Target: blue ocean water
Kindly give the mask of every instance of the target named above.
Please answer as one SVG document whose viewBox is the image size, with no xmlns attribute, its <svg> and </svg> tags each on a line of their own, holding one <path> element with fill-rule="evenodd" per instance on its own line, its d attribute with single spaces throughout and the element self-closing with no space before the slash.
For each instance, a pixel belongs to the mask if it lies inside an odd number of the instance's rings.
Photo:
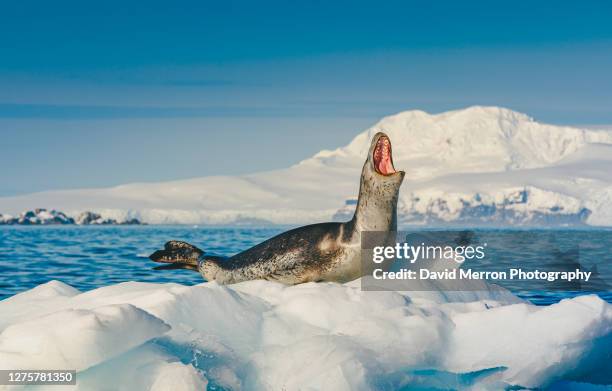
<svg viewBox="0 0 612 391">
<path fill-rule="evenodd" d="M 248 248 L 287 229 L 283 228 L 213 228 L 182 226 L 2 226 L 0 232 L 0 300 L 51 280 L 59 280 L 83 291 L 127 281 L 153 282 L 157 283 L 172 282 L 190 285 L 202 282 L 201 276 L 193 271 L 181 270 L 156 271 L 151 268 L 157 265 L 148 259 L 148 255 L 162 247 L 165 242 L 172 239 L 187 241 L 203 249 L 208 253 L 229 256 Z M 541 239 L 535 239 L 544 232 L 552 233 L 556 242 L 564 243 L 570 249 L 580 248 L 579 256 L 582 264 L 596 265 L 601 276 L 612 276 L 612 258 L 609 250 L 612 246 L 612 229 L 575 229 L 577 230 L 512 231 L 522 233 L 514 239 L 528 241 L 519 255 L 514 247 L 505 255 L 501 245 L 497 251 L 494 263 L 478 265 L 484 270 L 511 266 L 518 258 L 522 264 L 538 265 L 544 257 L 565 257 L 569 250 L 543 254 Z M 585 294 L 584 291 L 565 290 L 527 289 L 521 284 L 504 284 L 520 296 L 540 305 L 547 305 L 568 297 Z M 494 241 L 501 231 L 507 237 L 508 231 L 492 230 L 476 231 Z M 612 294 L 609 289 L 595 292 L 607 301 L 612 302 Z"/>
</svg>

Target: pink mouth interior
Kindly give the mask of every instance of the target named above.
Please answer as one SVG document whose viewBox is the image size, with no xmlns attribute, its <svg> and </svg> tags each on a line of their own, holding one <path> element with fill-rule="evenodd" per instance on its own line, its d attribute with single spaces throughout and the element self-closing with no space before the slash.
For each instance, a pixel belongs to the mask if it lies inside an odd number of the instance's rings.
<svg viewBox="0 0 612 391">
<path fill-rule="evenodd" d="M 391 144 L 388 137 L 383 136 L 378 139 L 376 146 L 374 150 L 373 155 L 374 166 L 377 172 L 382 175 L 388 175 L 392 174 L 396 172 L 393 165 L 392 158 Z"/>
</svg>

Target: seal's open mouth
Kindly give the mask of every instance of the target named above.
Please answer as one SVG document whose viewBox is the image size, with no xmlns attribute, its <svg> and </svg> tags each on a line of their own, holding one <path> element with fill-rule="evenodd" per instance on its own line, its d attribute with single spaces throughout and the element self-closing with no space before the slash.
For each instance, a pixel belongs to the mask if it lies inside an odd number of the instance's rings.
<svg viewBox="0 0 612 391">
<path fill-rule="evenodd" d="M 376 144 L 375 148 L 373 152 L 373 159 L 374 167 L 377 172 L 382 175 L 390 175 L 396 173 L 393 165 L 392 156 L 391 144 L 389 138 L 385 136 L 380 136 Z"/>
</svg>

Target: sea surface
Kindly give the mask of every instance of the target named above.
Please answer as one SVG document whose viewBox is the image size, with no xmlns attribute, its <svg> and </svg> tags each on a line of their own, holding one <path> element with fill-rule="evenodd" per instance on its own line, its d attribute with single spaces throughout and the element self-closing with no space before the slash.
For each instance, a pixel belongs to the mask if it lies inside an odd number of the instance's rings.
<svg viewBox="0 0 612 391">
<path fill-rule="evenodd" d="M 127 281 L 135 281 L 161 283 L 172 282 L 190 285 L 201 283 L 203 278 L 193 271 L 181 270 L 155 271 L 152 267 L 158 265 L 148 259 L 148 255 L 162 247 L 165 242 L 172 239 L 190 242 L 211 254 L 230 256 L 286 230 L 288 228 L 210 228 L 193 226 L 1 226 L 0 231 L 0 300 L 52 280 L 59 280 L 83 291 Z M 527 268 L 558 260 L 561 264 L 580 265 L 586 270 L 596 270 L 604 288 L 599 287 L 594 293 L 612 303 L 612 294 L 607 284 L 612 273 L 612 229 L 583 229 L 543 230 L 506 230 L 484 229 L 475 231 L 478 236 L 491 243 L 512 241 L 512 246 L 496 245 L 488 254 L 489 259 L 472 266 L 484 270 L 498 270 L 519 264 Z M 538 305 L 547 305 L 569 297 L 591 293 L 587 290 L 568 287 L 550 290 L 548 286 L 527 286 L 514 281 L 502 285 Z"/>
</svg>

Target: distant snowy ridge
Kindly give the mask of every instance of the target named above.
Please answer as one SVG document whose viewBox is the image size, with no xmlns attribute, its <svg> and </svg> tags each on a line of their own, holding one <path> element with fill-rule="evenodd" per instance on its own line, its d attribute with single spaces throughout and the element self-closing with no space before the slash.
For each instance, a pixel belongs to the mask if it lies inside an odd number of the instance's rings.
<svg viewBox="0 0 612 391">
<path fill-rule="evenodd" d="M 387 117 L 354 138 L 346 147 L 322 151 L 290 168 L 242 176 L 218 176 L 157 183 L 136 183 L 111 188 L 55 191 L 0 198 L 0 211 L 9 213 L 40 206 L 62 210 L 72 215 L 85 210 L 95 211 L 105 218 L 136 218 L 149 223 L 225 224 L 299 224 L 350 217 L 354 205 L 342 206 L 357 195 L 360 171 L 373 135 L 380 130 L 387 133 L 392 141 L 395 167 L 406 171 L 406 178 L 400 194 L 399 219 L 402 224 L 578 225 L 612 225 L 612 129 L 592 130 L 538 123 L 527 115 L 501 108 L 476 106 L 434 115 L 419 111 L 408 111 Z"/>
<path fill-rule="evenodd" d="M 581 201 L 575 198 L 531 187 L 504 189 L 500 192 L 489 194 L 441 192 L 411 192 L 408 197 L 401 197 L 398 207 L 399 225 L 426 225 L 430 226 L 455 224 L 460 225 L 528 225 L 532 226 L 581 225 L 588 219 L 592 212 L 582 205 Z M 349 201 L 344 207 L 337 211 L 332 220 L 343 221 L 351 218 L 355 208 L 354 202 Z"/>
<path fill-rule="evenodd" d="M 66 215 L 65 213 L 54 210 L 47 210 L 43 208 L 36 208 L 38 209 L 31 210 L 21 213 L 16 217 L 13 217 L 9 215 L 4 215 L 0 214 L 0 225 L 11 225 L 15 224 L 24 225 L 53 225 L 74 224 L 74 219 Z"/>
<path fill-rule="evenodd" d="M 0 214 L 0 225 L 68 225 L 72 224 L 83 225 L 133 225 L 142 224 L 139 220 L 135 218 L 123 217 L 118 219 L 108 218 L 104 218 L 99 214 L 88 211 L 81 212 L 73 218 L 63 212 L 55 210 L 49 210 L 42 208 L 38 208 L 33 210 L 29 210 L 21 213 L 15 217 Z"/>
</svg>

